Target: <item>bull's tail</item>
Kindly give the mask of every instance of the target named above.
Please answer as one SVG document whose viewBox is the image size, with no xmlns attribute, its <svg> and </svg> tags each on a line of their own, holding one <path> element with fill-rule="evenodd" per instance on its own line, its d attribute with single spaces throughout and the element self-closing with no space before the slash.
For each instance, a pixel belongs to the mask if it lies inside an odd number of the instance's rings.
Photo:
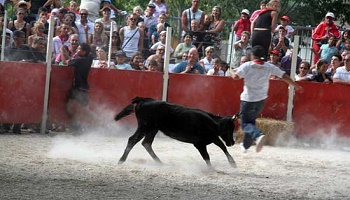
<svg viewBox="0 0 350 200">
<path fill-rule="evenodd" d="M 132 104 L 130 104 L 126 107 L 119 113 L 115 116 L 115 120 L 117 121 L 123 118 L 124 117 L 129 115 L 134 112 L 134 105 Z"/>
<path fill-rule="evenodd" d="M 131 100 L 131 104 L 130 104 L 126 107 L 119 113 L 115 116 L 115 120 L 117 121 L 123 118 L 124 117 L 129 115 L 135 111 L 135 107 L 139 104 L 143 102 L 154 101 L 154 99 L 150 98 L 136 97 L 135 98 Z"/>
</svg>

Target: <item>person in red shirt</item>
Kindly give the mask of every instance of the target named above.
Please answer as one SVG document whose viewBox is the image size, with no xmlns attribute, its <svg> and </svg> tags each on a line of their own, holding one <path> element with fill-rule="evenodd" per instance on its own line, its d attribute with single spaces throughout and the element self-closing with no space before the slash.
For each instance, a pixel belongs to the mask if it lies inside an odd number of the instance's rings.
<svg viewBox="0 0 350 200">
<path fill-rule="evenodd" d="M 335 16 L 334 13 L 330 12 L 328 12 L 325 17 L 325 20 L 318 25 L 313 31 L 312 34 L 312 38 L 314 42 L 313 45 L 314 50 L 317 52 L 319 51 L 321 45 L 327 43 L 328 39 L 330 36 L 334 36 L 338 39 L 340 36 L 340 32 L 338 28 L 334 23 Z M 317 63 L 318 59 L 319 61 L 319 56 L 315 54 L 314 55 L 314 63 Z"/>
<path fill-rule="evenodd" d="M 233 26 L 232 28 L 232 32 L 235 32 L 235 41 L 239 41 L 241 37 L 241 35 L 243 31 L 248 31 L 250 34 L 251 28 L 251 20 L 250 22 L 249 17 L 250 13 L 249 10 L 245 9 L 243 9 L 241 13 L 241 18 L 238 20 L 236 22 Z"/>
</svg>

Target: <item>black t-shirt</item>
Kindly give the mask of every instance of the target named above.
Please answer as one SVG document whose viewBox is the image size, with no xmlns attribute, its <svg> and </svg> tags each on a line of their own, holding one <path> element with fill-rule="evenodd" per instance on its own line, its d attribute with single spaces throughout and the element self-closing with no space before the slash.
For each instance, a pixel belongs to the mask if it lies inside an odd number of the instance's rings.
<svg viewBox="0 0 350 200">
<path fill-rule="evenodd" d="M 74 67 L 74 81 L 73 86 L 76 88 L 84 90 L 88 90 L 89 89 L 88 80 L 87 82 L 89 71 L 90 71 L 93 59 L 90 55 L 86 57 L 74 58 L 68 62 L 68 65 Z"/>
</svg>

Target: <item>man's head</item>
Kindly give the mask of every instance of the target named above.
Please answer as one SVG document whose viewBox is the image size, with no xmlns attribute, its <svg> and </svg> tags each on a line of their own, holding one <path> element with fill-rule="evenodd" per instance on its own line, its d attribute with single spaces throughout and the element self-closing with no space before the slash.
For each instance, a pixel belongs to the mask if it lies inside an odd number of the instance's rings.
<svg viewBox="0 0 350 200">
<path fill-rule="evenodd" d="M 78 56 L 83 57 L 85 57 L 89 55 L 91 51 L 90 45 L 86 43 L 82 43 L 78 46 L 77 51 L 78 52 L 76 52 Z"/>
<path fill-rule="evenodd" d="M 348 70 L 349 68 L 350 70 L 350 54 L 349 53 L 345 55 L 344 60 L 344 64 Z"/>
<path fill-rule="evenodd" d="M 118 50 L 116 53 L 116 63 L 119 64 L 123 64 L 125 61 L 126 57 L 126 53 L 123 51 L 122 50 Z"/>
<path fill-rule="evenodd" d="M 198 52 L 196 48 L 192 48 L 189 50 L 188 57 L 188 61 L 191 62 L 196 62 L 198 58 Z"/>
<path fill-rule="evenodd" d="M 336 69 L 336 68 L 340 66 L 342 59 L 342 57 L 340 55 L 336 54 L 337 55 L 333 55 L 331 59 L 331 66 Z"/>
<path fill-rule="evenodd" d="M 282 16 L 280 19 L 281 24 L 284 26 L 285 26 L 289 23 L 290 19 L 288 16 Z"/>
<path fill-rule="evenodd" d="M 25 34 L 24 32 L 19 30 L 15 30 L 13 33 L 13 36 L 14 44 L 16 47 L 20 45 L 24 44 L 26 37 L 25 39 Z"/>
<path fill-rule="evenodd" d="M 262 60 L 266 59 L 264 58 L 266 50 L 261 46 L 259 45 L 257 45 L 253 47 L 252 50 L 252 54 L 255 60 L 256 59 Z"/>
<path fill-rule="evenodd" d="M 44 53 L 46 49 L 46 39 L 44 37 L 40 37 L 36 36 L 38 37 L 34 37 L 32 45 L 32 48 L 36 50 L 37 51 L 42 52 Z"/>
<path fill-rule="evenodd" d="M 81 9 L 80 8 L 79 13 L 81 17 L 81 20 L 86 21 L 87 21 L 88 13 L 89 12 L 85 9 Z"/>
<path fill-rule="evenodd" d="M 335 17 L 334 13 L 330 12 L 328 12 L 325 16 L 325 22 L 328 24 L 333 24 L 334 22 Z"/>
<path fill-rule="evenodd" d="M 159 55 L 163 56 L 165 53 L 165 46 L 163 45 L 158 45 L 156 52 L 157 55 Z"/>
<path fill-rule="evenodd" d="M 191 1 L 192 5 L 191 8 L 195 11 L 199 8 L 200 2 L 200 0 L 193 0 Z"/>
<path fill-rule="evenodd" d="M 70 34 L 69 40 L 70 46 L 74 48 L 75 47 L 76 48 L 79 44 L 79 38 L 78 34 L 72 34 L 71 36 Z"/>
</svg>

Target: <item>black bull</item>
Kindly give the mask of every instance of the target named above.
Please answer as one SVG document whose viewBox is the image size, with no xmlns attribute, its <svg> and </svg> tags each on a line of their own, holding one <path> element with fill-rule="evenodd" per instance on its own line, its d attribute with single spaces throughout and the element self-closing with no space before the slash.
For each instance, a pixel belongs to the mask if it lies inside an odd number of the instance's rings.
<svg viewBox="0 0 350 200">
<path fill-rule="evenodd" d="M 171 138 L 184 142 L 193 144 L 198 150 L 208 166 L 211 166 L 210 158 L 206 146 L 209 144 L 213 143 L 222 149 L 226 156 L 231 166 L 235 167 L 236 165 L 234 160 L 227 150 L 226 146 L 222 142 L 219 137 L 221 137 L 225 142 L 228 147 L 234 145 L 233 133 L 235 129 L 235 123 L 236 117 L 222 117 L 197 109 L 174 104 L 149 98 L 135 97 L 137 98 L 132 99 L 131 104 L 124 108 L 120 113 L 116 115 L 115 120 L 117 121 L 126 116 L 134 112 L 137 118 L 138 127 L 135 133 L 129 138 L 127 146 L 122 156 L 119 161 L 119 165 L 124 162 L 134 145 L 144 138 L 142 144 L 147 151 L 155 161 L 161 163 L 160 159 L 158 157 L 154 152 L 152 148 L 153 141 L 156 135 L 159 130 Z"/>
</svg>

